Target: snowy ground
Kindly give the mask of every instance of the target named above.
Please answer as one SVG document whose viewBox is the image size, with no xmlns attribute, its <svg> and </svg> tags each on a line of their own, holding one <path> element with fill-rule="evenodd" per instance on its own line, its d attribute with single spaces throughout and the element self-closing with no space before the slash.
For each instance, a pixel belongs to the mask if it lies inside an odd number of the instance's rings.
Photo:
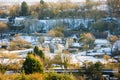
<svg viewBox="0 0 120 80">
<path fill-rule="evenodd" d="M 26 60 L 24 59 L 13 59 L 3 58 L 5 59 L 1 58 L 0 59 L 0 63 L 3 64 L 7 64 L 5 65 L 15 63 L 17 62 L 18 63 L 22 60 Z"/>
<path fill-rule="evenodd" d="M 72 54 L 71 58 L 71 62 L 72 64 L 77 63 L 81 65 L 85 62 L 94 62 L 92 63 L 100 62 L 104 64 L 107 63 L 106 60 L 105 60 L 102 58 L 96 58 L 92 56 L 86 56 L 86 52 L 80 52 L 77 54 Z"/>
<path fill-rule="evenodd" d="M 21 54 L 25 54 L 29 52 L 33 51 L 33 48 L 30 49 L 22 50 L 11 51 L 5 50 L 7 51 L 0 51 L 0 55 L 2 53 L 14 53 Z"/>
<path fill-rule="evenodd" d="M 89 53 L 91 56 L 86 56 L 86 51 L 82 52 L 78 52 L 77 54 L 70 54 L 71 60 L 71 62 L 69 63 L 74 64 L 80 64 L 81 65 L 85 62 L 91 62 L 95 63 L 96 62 L 100 62 L 104 64 L 108 63 L 107 62 L 105 59 L 101 58 L 96 58 L 92 56 L 94 55 L 99 55 L 102 53 Z M 18 59 L 13 59 L 11 62 L 11 63 L 15 61 L 18 61 L 19 63 L 20 58 L 26 59 L 24 58 L 26 57 L 28 52 L 33 51 L 33 49 L 26 49 L 28 50 L 24 50 L 12 51 L 4 51 L 4 52 L 13 54 L 11 53 L 18 53 Z M 56 54 L 50 53 L 47 54 L 51 57 L 52 57 Z M 2 62 L 6 63 L 9 62 L 9 59 L 4 59 L 4 61 Z M 0 64 L 1 62 L 3 59 L 0 59 Z M 116 62 L 115 59 L 114 62 Z M 111 59 L 110 61 L 112 61 Z M 104 54 L 104 53 L 103 52 L 103 54 Z"/>
<path fill-rule="evenodd" d="M 30 52 L 34 50 L 32 49 L 25 49 L 27 50 L 23 50 L 9 51 L 0 51 L 0 54 L 4 53 L 9 54 L 16 54 L 18 55 L 14 57 L 16 58 L 10 59 L 12 58 L 5 58 L 1 57 L 0 59 L 0 63 L 5 64 L 9 64 L 17 62 L 19 63 L 21 60 L 25 60 L 26 57 L 28 52 Z"/>
<path fill-rule="evenodd" d="M 106 60 L 105 60 L 101 58 L 99 59 L 100 58 L 96 58 L 92 56 L 80 56 L 78 55 L 74 57 L 81 63 L 81 64 L 85 62 L 94 62 L 92 63 L 100 62 L 104 64 L 107 63 Z"/>
<path fill-rule="evenodd" d="M 86 61 L 96 63 L 94 62 L 98 62 L 98 61 L 102 63 L 106 63 L 106 61 L 102 58 L 96 58 L 92 56 L 97 55 L 102 55 L 106 54 L 110 55 L 111 48 L 109 47 L 105 47 L 107 48 L 101 48 L 95 49 L 95 53 L 94 51 L 93 53 L 94 50 L 90 50 L 86 52 L 87 51 L 79 52 L 76 54 L 72 54 L 70 55 L 71 59 L 71 63 L 74 64 L 78 63 L 81 64 Z M 8 51 L 0 51 L 0 53 L 8 53 L 12 54 L 13 53 L 17 53 L 18 54 L 18 58 L 25 58 L 27 55 L 27 53 L 33 51 L 33 48 L 24 50 Z M 29 36 L 20 36 L 21 38 L 31 43 L 33 43 L 37 41 L 37 37 Z M 8 45 L 9 41 L 6 39 L 2 40 L 0 40 L 0 43 L 7 43 Z M 44 54 L 51 57 L 54 57 L 55 54 L 51 53 L 47 53 L 49 54 Z M 6 63 L 8 60 L 5 60 Z M 17 59 L 16 60 L 17 62 Z"/>
</svg>

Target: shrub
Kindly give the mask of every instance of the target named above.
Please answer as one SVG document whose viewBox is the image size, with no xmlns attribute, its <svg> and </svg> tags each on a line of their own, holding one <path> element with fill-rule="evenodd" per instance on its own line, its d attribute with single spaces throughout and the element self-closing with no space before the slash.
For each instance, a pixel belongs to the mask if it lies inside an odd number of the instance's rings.
<svg viewBox="0 0 120 80">
<path fill-rule="evenodd" d="M 75 80 L 73 76 L 68 74 L 62 74 L 54 73 L 55 72 L 46 74 L 45 73 L 44 80 Z"/>
<path fill-rule="evenodd" d="M 9 50 L 11 51 L 14 50 L 18 50 L 20 48 L 15 44 L 17 43 L 10 42 Z"/>
<path fill-rule="evenodd" d="M 19 74 L 0 74 L 0 80 L 76 80 L 70 73 L 70 75 L 68 74 L 60 74 L 52 72 L 53 73 L 44 73 L 46 74 L 35 73 L 27 75 L 23 72 Z M 82 80 L 81 78 L 77 80 Z"/>
<path fill-rule="evenodd" d="M 5 73 L 7 69 L 7 66 L 4 64 L 0 64 L 0 73 Z"/>
<path fill-rule="evenodd" d="M 17 76 L 14 80 L 30 80 L 28 76 L 24 74 L 24 72 L 21 73 L 21 74 Z"/>
<path fill-rule="evenodd" d="M 9 51 L 10 50 L 18 50 L 22 49 L 31 48 L 32 47 L 28 42 L 24 40 L 19 37 L 15 37 L 15 40 L 10 41 Z"/>
<path fill-rule="evenodd" d="M 45 80 L 43 78 L 44 76 L 42 74 L 38 73 L 33 73 L 35 74 L 30 74 L 29 76 L 30 80 Z"/>
<path fill-rule="evenodd" d="M 32 48 L 32 46 L 28 44 L 23 46 L 25 47 L 23 48 L 28 48 L 26 49 Z"/>
</svg>

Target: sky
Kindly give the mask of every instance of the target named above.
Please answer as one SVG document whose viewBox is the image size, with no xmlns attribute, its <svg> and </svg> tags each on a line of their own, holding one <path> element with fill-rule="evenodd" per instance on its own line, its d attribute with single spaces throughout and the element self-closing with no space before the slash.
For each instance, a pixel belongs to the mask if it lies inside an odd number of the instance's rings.
<svg viewBox="0 0 120 80">
<path fill-rule="evenodd" d="M 0 0 L 0 2 L 24 2 L 22 1 L 31 2 L 39 2 L 41 0 Z M 63 0 L 43 0 L 46 2 L 54 2 L 61 1 L 65 1 Z M 71 2 L 84 2 L 86 0 L 71 0 Z M 92 0 L 95 1 L 99 1 L 97 0 Z M 104 1 L 106 0 L 102 0 L 100 1 Z"/>
<path fill-rule="evenodd" d="M 20 2 L 24 1 L 29 2 L 39 2 L 41 0 L 0 0 L 0 2 Z M 63 0 L 43 0 L 46 2 L 54 2 L 61 1 L 65 1 Z M 85 0 L 70 0 L 73 2 L 80 2 Z"/>
<path fill-rule="evenodd" d="M 35 3 L 40 2 L 40 0 L 0 0 L 0 2 L 2 5 L 7 4 L 7 5 L 16 4 L 16 3 L 20 4 L 24 1 L 25 1 L 30 5 L 34 4 Z M 54 3 L 64 1 L 66 0 L 64 0 L 43 0 L 46 2 L 56 2 Z M 72 2 L 85 2 L 87 0 L 69 0 Z M 95 1 L 100 1 L 98 0 L 92 0 Z M 105 0 L 99 0 L 102 1 L 107 1 Z"/>
</svg>

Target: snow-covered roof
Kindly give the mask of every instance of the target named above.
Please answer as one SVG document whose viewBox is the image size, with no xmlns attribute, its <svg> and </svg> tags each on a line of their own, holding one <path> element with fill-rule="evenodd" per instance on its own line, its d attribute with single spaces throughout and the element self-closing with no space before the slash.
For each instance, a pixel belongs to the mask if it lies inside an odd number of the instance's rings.
<svg viewBox="0 0 120 80">
<path fill-rule="evenodd" d="M 89 53 L 88 55 L 92 56 L 97 55 L 104 55 L 106 53 L 100 53 L 96 52 L 98 53 Z"/>
<path fill-rule="evenodd" d="M 71 43 L 70 46 L 75 47 L 81 47 L 83 45 L 79 43 Z"/>
<path fill-rule="evenodd" d="M 58 38 L 54 38 L 50 41 L 53 43 L 62 43 L 62 39 L 57 37 Z"/>
<path fill-rule="evenodd" d="M 0 18 L 0 21 L 7 21 L 9 19 L 5 18 Z"/>
<path fill-rule="evenodd" d="M 109 44 L 110 42 L 106 39 L 96 39 L 94 43 L 95 44 Z"/>
<path fill-rule="evenodd" d="M 16 17 L 15 20 L 17 20 L 22 21 L 20 20 L 25 20 L 25 18 L 23 17 Z"/>
<path fill-rule="evenodd" d="M 53 38 L 51 37 L 44 37 L 45 42 L 46 41 L 49 41 Z"/>
<path fill-rule="evenodd" d="M 4 22 L 7 23 L 8 21 L 8 19 L 6 18 L 0 18 L 0 22 Z"/>
<path fill-rule="evenodd" d="M 77 39 L 77 36 L 74 34 L 72 38 Z"/>
</svg>

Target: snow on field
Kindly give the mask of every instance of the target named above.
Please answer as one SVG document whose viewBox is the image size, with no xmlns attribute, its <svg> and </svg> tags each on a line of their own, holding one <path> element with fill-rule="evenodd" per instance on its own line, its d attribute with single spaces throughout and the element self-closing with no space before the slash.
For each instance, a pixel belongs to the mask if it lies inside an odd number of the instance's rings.
<svg viewBox="0 0 120 80">
<path fill-rule="evenodd" d="M 80 56 L 85 55 L 86 55 L 86 51 L 82 51 L 84 52 L 78 52 L 78 55 L 82 55 Z"/>
<path fill-rule="evenodd" d="M 92 63 L 100 62 L 104 64 L 108 62 L 107 61 L 101 58 L 101 59 L 96 58 L 92 56 L 76 56 L 76 59 L 80 62 L 82 63 L 86 61 L 89 62 L 94 62 Z"/>
<path fill-rule="evenodd" d="M 0 59 L 0 63 L 3 64 L 11 64 L 17 62 L 18 64 L 21 60 L 25 60 L 23 59 L 13 59 L 3 58 L 5 59 L 1 58 Z"/>
<path fill-rule="evenodd" d="M 79 43 L 71 43 L 70 46 L 75 47 L 81 47 L 83 45 Z"/>
<path fill-rule="evenodd" d="M 31 42 L 36 42 L 38 39 L 38 37 L 30 36 L 20 36 L 20 38 L 28 42 L 33 43 Z M 9 40 L 7 39 L 2 39 L 1 41 L 0 39 L 0 43 L 4 43 L 8 44 L 9 42 Z"/>
<path fill-rule="evenodd" d="M 107 63 L 105 62 L 107 61 L 102 58 L 98 59 L 98 58 L 93 57 L 93 55 L 98 55 L 105 54 L 105 52 L 110 52 L 111 50 L 112 49 L 108 47 L 106 48 L 100 48 L 95 51 L 97 52 L 93 52 L 93 50 L 90 50 L 90 53 L 86 53 L 86 51 L 80 52 L 79 52 L 76 54 L 74 54 L 70 55 L 71 59 L 71 64 L 75 64 L 79 63 L 80 64 L 84 64 L 82 63 L 86 61 L 90 62 L 94 62 L 92 63 L 98 62 L 98 61 L 102 63 Z M 17 53 L 18 54 L 18 59 L 13 59 L 13 61 L 18 61 L 18 63 L 20 59 L 19 58 L 25 58 L 27 55 L 27 53 L 33 51 L 33 48 L 24 50 L 8 51 L 0 51 L 0 53 Z M 37 41 L 37 37 L 29 36 L 20 36 L 21 38 L 31 43 L 35 43 Z M 94 43 L 101 44 L 101 43 L 104 44 L 110 43 L 109 42 L 105 40 L 100 40 L 102 41 L 98 40 Z M 5 40 L 0 41 L 0 43 L 4 42 L 9 43 L 9 41 L 5 39 Z M 50 54 L 47 55 L 50 56 L 52 58 L 53 58 L 55 54 L 50 53 Z M 4 63 L 8 62 L 8 59 L 4 59 L 3 63 L 4 61 Z M 86 54 L 90 55 L 91 56 L 86 56 Z M 0 58 L 0 63 L 2 61 Z M 74 44 L 77 45 L 79 44 Z"/>
<path fill-rule="evenodd" d="M 70 63 L 72 64 L 81 63 L 76 59 L 76 55 L 71 55 L 71 58 Z"/>
<path fill-rule="evenodd" d="M 70 63 L 73 64 L 78 64 L 82 65 L 83 63 L 83 62 L 87 61 L 88 62 L 94 62 L 92 63 L 100 62 L 104 64 L 105 64 L 108 62 L 102 58 L 96 58 L 92 56 L 85 56 L 86 52 L 84 51 L 85 52 L 80 52 L 77 54 L 71 54 L 70 56 L 71 60 Z M 18 61 L 18 63 L 20 59 L 19 58 L 23 58 L 23 59 L 27 56 L 27 52 L 32 51 L 34 50 L 32 49 L 26 49 L 28 50 L 24 50 L 12 51 L 8 52 L 11 53 L 19 53 L 18 56 L 18 59 L 13 59 L 13 61 L 11 63 L 15 61 Z M 51 53 L 49 54 L 48 54 L 50 58 L 53 58 L 56 54 Z M 10 60 L 8 59 L 4 59 L 4 61 L 2 62 L 6 63 Z M 2 60 L 3 59 L 0 59 L 0 64 Z M 92 54 L 91 52 L 90 54 Z M 98 54 L 97 52 L 96 54 Z M 6 50 L 6 52 L 7 52 L 7 51 Z M 99 54 L 100 54 L 100 53 L 99 52 Z"/>
<path fill-rule="evenodd" d="M 36 42 L 38 38 L 33 36 L 20 36 L 20 38 L 21 38 L 28 42 L 33 43 L 31 42 Z"/>
<path fill-rule="evenodd" d="M 0 58 L 0 63 L 9 64 L 17 62 L 19 63 L 21 60 L 25 60 L 26 57 L 28 52 L 30 52 L 34 50 L 32 49 L 27 49 L 25 50 L 10 51 L 0 51 L 0 53 L 5 53 L 9 54 L 16 53 L 17 54 L 17 58 L 13 59 L 5 58 Z"/>
<path fill-rule="evenodd" d="M 22 50 L 10 51 L 5 50 L 7 51 L 0 51 L 0 53 L 14 53 L 23 54 L 21 53 L 25 54 L 29 52 L 33 51 L 33 48 L 30 49 Z"/>
<path fill-rule="evenodd" d="M 8 52 L 11 53 L 18 53 L 22 54 L 23 52 L 23 54 L 33 51 L 33 48 L 30 49 L 22 50 L 10 51 Z"/>
<path fill-rule="evenodd" d="M 78 64 L 83 65 L 83 63 L 87 61 L 88 62 L 94 62 L 92 63 L 100 62 L 104 64 L 108 63 L 107 62 L 105 59 L 101 58 L 96 58 L 92 56 L 95 55 L 99 55 L 97 54 L 101 55 L 101 53 L 97 53 L 93 54 L 94 53 L 88 53 L 92 55 L 90 56 L 86 56 L 86 52 L 84 51 L 85 52 L 80 52 L 77 54 L 72 54 L 71 57 L 71 62 L 69 63 L 74 64 Z M 104 53 L 103 52 L 103 54 L 104 54 Z"/>
</svg>

